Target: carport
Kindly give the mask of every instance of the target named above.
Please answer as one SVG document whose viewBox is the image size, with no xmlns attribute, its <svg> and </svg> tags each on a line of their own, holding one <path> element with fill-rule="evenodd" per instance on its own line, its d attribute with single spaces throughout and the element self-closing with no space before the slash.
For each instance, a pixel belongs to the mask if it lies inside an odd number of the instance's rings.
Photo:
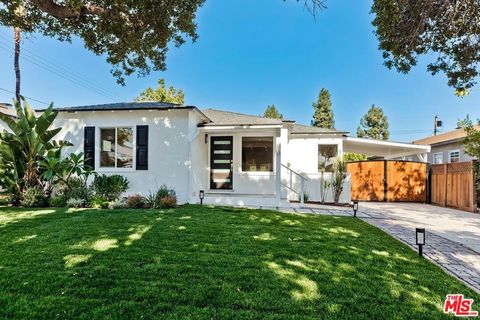
<svg viewBox="0 0 480 320">
<path fill-rule="evenodd" d="M 347 164 L 347 170 L 350 175 L 351 196 L 352 200 L 367 201 L 412 202 L 426 202 L 427 196 L 427 174 L 426 155 L 430 150 L 430 146 L 418 145 L 404 143 L 374 140 L 358 138 L 345 137 L 344 142 L 344 152 L 352 152 L 364 154 L 375 159 L 375 160 L 352 162 Z M 405 161 L 401 159 L 407 156 L 415 156 L 421 161 Z"/>
<path fill-rule="evenodd" d="M 369 157 L 380 157 L 386 159 L 396 159 L 408 156 L 415 156 L 422 162 L 427 162 L 427 153 L 430 152 L 431 147 L 428 145 L 418 145 L 410 143 L 395 142 L 351 137 L 344 137 L 344 141 L 343 146 L 344 152 L 348 152 L 365 154 Z"/>
</svg>

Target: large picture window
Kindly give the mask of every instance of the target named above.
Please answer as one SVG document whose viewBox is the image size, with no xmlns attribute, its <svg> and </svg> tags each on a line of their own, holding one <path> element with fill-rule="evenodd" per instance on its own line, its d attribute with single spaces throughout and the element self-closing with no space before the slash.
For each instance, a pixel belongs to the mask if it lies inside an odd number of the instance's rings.
<svg viewBox="0 0 480 320">
<path fill-rule="evenodd" d="M 333 165 L 337 157 L 338 153 L 338 147 L 337 143 L 332 145 L 318 145 L 318 170 L 320 171 L 324 170 L 327 172 L 332 172 L 333 170 Z"/>
<path fill-rule="evenodd" d="M 116 128 L 100 129 L 100 151 L 101 149 L 100 158 L 100 167 L 111 168 L 133 168 L 133 128 Z"/>
<path fill-rule="evenodd" d="M 256 172 L 273 172 L 273 137 L 242 137 L 242 171 L 247 172 L 251 171 Z"/>
</svg>

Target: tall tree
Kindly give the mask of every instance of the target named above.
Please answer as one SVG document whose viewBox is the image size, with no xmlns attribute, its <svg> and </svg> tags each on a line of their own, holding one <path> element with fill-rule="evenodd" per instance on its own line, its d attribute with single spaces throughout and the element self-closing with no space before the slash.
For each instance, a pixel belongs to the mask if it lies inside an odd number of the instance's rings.
<svg viewBox="0 0 480 320">
<path fill-rule="evenodd" d="M 373 22 L 376 35 L 379 41 L 379 47 L 383 52 L 386 66 L 403 73 L 409 72 L 412 67 L 416 65 L 420 56 L 425 55 L 429 59 L 434 59 L 426 68 L 434 75 L 441 72 L 445 74 L 448 80 L 448 85 L 456 89 L 459 95 L 465 94 L 469 89 L 475 85 L 480 69 L 480 13 L 480 1 L 476 0 L 424 0 L 420 1 L 410 0 L 374 0 L 372 10 L 375 15 Z"/>
<path fill-rule="evenodd" d="M 313 126 L 322 128 L 331 129 L 335 127 L 334 117 L 331 100 L 330 98 L 330 94 L 328 90 L 322 87 L 319 94 L 318 100 L 312 104 L 314 109 L 314 113 L 312 123 Z"/>
<path fill-rule="evenodd" d="M 263 117 L 266 118 L 279 119 L 283 119 L 283 116 L 278 110 L 274 104 L 268 106 L 267 107 L 264 113 Z"/>
<path fill-rule="evenodd" d="M 167 88 L 164 79 L 158 79 L 158 87 L 154 89 L 149 87 L 141 93 L 134 101 L 140 102 L 144 101 L 165 102 L 179 104 L 184 104 L 184 92 L 180 89 L 176 89 L 172 86 Z"/>
<path fill-rule="evenodd" d="M 357 130 L 357 136 L 361 138 L 367 138 L 381 140 L 389 140 L 389 126 L 387 117 L 381 108 L 374 105 L 372 105 L 368 112 L 363 116 L 360 122 L 360 125 Z"/>
<path fill-rule="evenodd" d="M 14 68 L 16 81 L 15 90 L 15 99 L 20 102 L 21 96 L 21 81 L 20 64 L 19 59 L 20 61 L 20 48 L 21 36 L 21 32 L 20 28 L 15 27 L 14 30 Z"/>
</svg>

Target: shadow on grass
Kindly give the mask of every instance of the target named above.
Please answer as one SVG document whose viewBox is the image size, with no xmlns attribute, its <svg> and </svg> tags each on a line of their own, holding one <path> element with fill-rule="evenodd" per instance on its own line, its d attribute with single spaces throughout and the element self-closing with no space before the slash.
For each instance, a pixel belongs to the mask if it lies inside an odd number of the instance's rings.
<svg viewBox="0 0 480 320">
<path fill-rule="evenodd" d="M 43 318 L 222 318 L 366 318 L 415 318 L 430 319 L 447 318 L 441 311 L 441 303 L 447 293 L 465 293 L 468 297 L 479 299 L 477 295 L 426 261 L 417 257 L 413 251 L 380 231 L 356 219 L 319 216 L 302 216 L 247 209 L 186 206 L 173 210 L 163 211 L 96 210 L 74 211 L 57 210 L 40 215 L 28 210 L 13 210 L 7 215 L 21 217 L 3 227 L 0 234 L 0 289 L 0 317 L 24 319 Z"/>
</svg>

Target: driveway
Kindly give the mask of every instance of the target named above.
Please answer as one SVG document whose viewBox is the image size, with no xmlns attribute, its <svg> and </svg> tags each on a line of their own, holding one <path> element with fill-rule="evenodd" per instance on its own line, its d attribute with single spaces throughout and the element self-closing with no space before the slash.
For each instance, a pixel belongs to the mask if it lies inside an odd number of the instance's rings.
<svg viewBox="0 0 480 320">
<path fill-rule="evenodd" d="M 436 263 L 447 272 L 459 279 L 476 291 L 480 293 L 480 215 L 431 205 L 407 203 L 361 203 L 358 216 L 365 221 L 381 229 L 416 249 L 415 238 L 415 227 L 422 227 L 426 228 L 426 244 L 424 250 L 424 257 Z"/>
<path fill-rule="evenodd" d="M 369 215 L 373 217 L 384 218 L 408 228 L 424 227 L 426 230 L 439 236 L 463 245 L 475 251 L 480 254 L 480 214 L 466 212 L 458 210 L 430 205 L 413 203 L 384 203 L 367 202 L 359 204 L 359 211 Z"/>
</svg>

